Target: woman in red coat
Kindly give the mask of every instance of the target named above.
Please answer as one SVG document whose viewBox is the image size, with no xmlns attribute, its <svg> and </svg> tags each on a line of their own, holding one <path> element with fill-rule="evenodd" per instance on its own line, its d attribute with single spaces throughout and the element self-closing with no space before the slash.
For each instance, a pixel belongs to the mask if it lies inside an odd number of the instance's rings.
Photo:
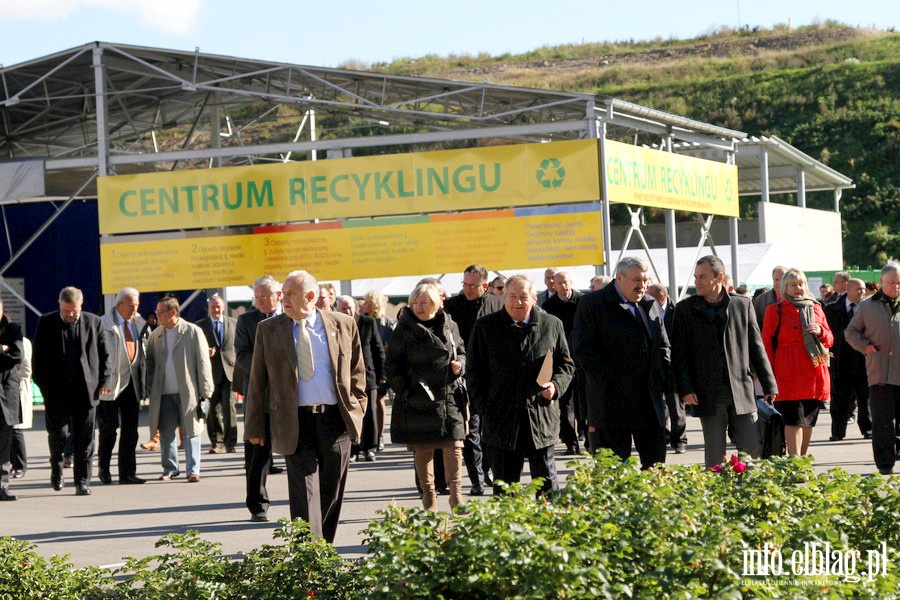
<svg viewBox="0 0 900 600">
<path fill-rule="evenodd" d="M 797 269 L 789 269 L 781 281 L 781 301 L 767 307 L 763 324 L 762 337 L 778 385 L 779 393 L 776 399 L 776 407 L 784 417 L 787 446 L 790 455 L 806 455 L 812 433 L 820 408 L 830 397 L 829 350 L 834 340 L 822 308 L 809 292 L 805 274 Z"/>
</svg>

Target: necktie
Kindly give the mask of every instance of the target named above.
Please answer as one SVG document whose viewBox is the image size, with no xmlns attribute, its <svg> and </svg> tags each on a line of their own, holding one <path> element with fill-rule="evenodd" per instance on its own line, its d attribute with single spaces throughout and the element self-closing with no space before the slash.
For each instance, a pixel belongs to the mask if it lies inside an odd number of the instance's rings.
<svg viewBox="0 0 900 600">
<path fill-rule="evenodd" d="M 516 327 L 520 329 L 521 329 L 525 328 L 526 324 L 522 321 L 516 321 L 515 324 Z"/>
<path fill-rule="evenodd" d="M 124 335 L 126 350 L 129 358 L 129 362 L 133 362 L 136 354 L 136 344 L 131 329 L 131 325 L 130 321 L 124 321 L 123 325 L 124 329 Z"/>
<path fill-rule="evenodd" d="M 297 351 L 298 369 L 300 378 L 305 381 L 309 381 L 314 373 L 314 366 L 311 349 L 309 333 L 308 333 L 305 319 L 298 324 L 298 338 Z"/>
<path fill-rule="evenodd" d="M 849 307 L 849 309 L 848 313 L 851 320 L 854 315 L 855 311 L 855 306 L 857 306 L 853 303 L 851 303 Z"/>
<path fill-rule="evenodd" d="M 222 330 L 223 324 L 218 321 L 214 321 L 215 324 L 216 336 L 219 346 L 221 346 L 223 342 L 223 335 Z"/>
</svg>

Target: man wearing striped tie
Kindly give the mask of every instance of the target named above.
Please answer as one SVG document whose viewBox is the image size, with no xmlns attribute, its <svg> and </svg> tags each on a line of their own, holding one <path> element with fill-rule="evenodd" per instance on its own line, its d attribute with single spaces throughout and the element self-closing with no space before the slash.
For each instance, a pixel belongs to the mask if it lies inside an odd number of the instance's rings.
<svg viewBox="0 0 900 600">
<path fill-rule="evenodd" d="M 139 294 L 135 288 L 125 287 L 117 293 L 115 307 L 101 318 L 110 358 L 112 387 L 109 395 L 101 395 L 97 413 L 97 421 L 99 433 L 99 469 L 98 476 L 102 483 L 111 485 L 112 479 L 110 467 L 112 453 L 121 419 L 121 431 L 119 436 L 118 469 L 120 484 L 143 484 L 144 480 L 136 476 L 136 447 L 138 440 L 138 425 L 141 400 L 144 396 L 144 351 L 138 335 L 146 323 L 138 312 Z"/>
</svg>

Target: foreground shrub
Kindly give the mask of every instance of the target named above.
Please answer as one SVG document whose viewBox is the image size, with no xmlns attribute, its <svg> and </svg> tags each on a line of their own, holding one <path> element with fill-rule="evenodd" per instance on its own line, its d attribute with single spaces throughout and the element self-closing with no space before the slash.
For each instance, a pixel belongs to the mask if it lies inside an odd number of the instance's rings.
<svg viewBox="0 0 900 600">
<path fill-rule="evenodd" d="M 68 557 L 41 559 L 30 544 L 7 538 L 0 540 L 0 598 L 188 598 L 193 599 L 392 598 L 795 598 L 896 598 L 900 583 L 898 568 L 900 489 L 897 479 L 851 475 L 837 469 L 816 476 L 810 457 L 744 463 L 735 457 L 713 473 L 696 466 L 671 466 L 644 471 L 607 453 L 576 463 L 565 490 L 536 499 L 537 484 L 509 486 L 507 496 L 471 502 L 455 514 L 432 513 L 418 508 L 387 507 L 365 532 L 371 553 L 361 561 L 344 561 L 328 543 L 312 538 L 307 523 L 283 521 L 274 538 L 281 541 L 235 557 L 222 555 L 220 545 L 200 539 L 197 532 L 166 535 L 156 545 L 165 551 L 145 559 L 127 559 L 125 566 L 109 574 L 95 568 L 73 569 Z M 827 548 L 862 552 L 851 569 L 808 577 L 809 570 L 794 575 L 788 562 L 796 552 Z M 781 573 L 759 572 L 759 562 L 772 554 L 785 558 Z M 755 570 L 747 572 L 747 556 L 755 556 Z"/>
</svg>

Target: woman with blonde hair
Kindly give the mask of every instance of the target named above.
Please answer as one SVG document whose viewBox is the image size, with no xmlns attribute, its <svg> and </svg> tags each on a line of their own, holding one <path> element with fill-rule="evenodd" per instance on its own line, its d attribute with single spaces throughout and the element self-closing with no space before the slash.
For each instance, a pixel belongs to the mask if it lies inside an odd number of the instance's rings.
<svg viewBox="0 0 900 600">
<path fill-rule="evenodd" d="M 434 463 L 434 450 L 441 449 L 450 499 L 451 509 L 462 502 L 461 472 L 463 443 L 466 436 L 468 407 L 464 394 L 458 393 L 463 383 L 465 352 L 457 325 L 443 310 L 440 287 L 430 283 L 419 283 L 409 296 L 409 307 L 403 309 L 387 352 L 385 370 L 388 382 L 395 393 L 391 425 L 392 442 L 405 443 L 414 453 L 415 467 L 423 492 L 423 506 L 429 510 L 436 510 Z"/>
<path fill-rule="evenodd" d="M 829 349 L 833 344 L 834 338 L 821 306 L 809 291 L 806 276 L 801 270 L 792 268 L 785 273 L 780 284 L 781 300 L 766 307 L 762 337 L 776 380 L 779 392 L 774 404 L 784 418 L 787 445 L 789 455 L 807 455 L 812 429 L 816 423 L 820 408 L 830 398 Z"/>
</svg>

